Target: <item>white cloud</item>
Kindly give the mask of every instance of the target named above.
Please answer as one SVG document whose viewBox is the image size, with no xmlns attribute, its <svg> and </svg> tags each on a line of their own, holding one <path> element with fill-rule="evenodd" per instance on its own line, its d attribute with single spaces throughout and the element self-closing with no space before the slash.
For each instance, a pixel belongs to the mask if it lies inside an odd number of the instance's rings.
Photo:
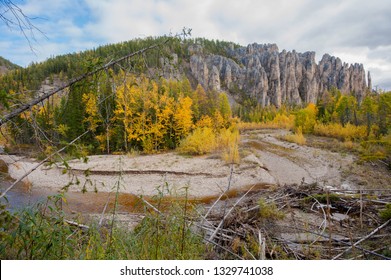
<svg viewBox="0 0 391 280">
<path fill-rule="evenodd" d="M 351 0 L 331 0 L 327 1 L 309 0 L 239 0 L 181 0 L 86 0 L 82 1 L 74 0 L 26 0 L 26 4 L 21 6 L 26 14 L 47 19 L 36 21 L 38 27 L 47 34 L 49 40 L 38 37 L 39 60 L 54 54 L 77 51 L 97 45 L 129 40 L 136 37 L 155 36 L 178 32 L 185 26 L 193 29 L 193 36 L 232 41 L 245 45 L 249 43 L 276 43 L 281 50 L 316 51 L 318 61 L 325 52 L 340 57 L 343 61 L 363 63 L 367 70 L 371 70 L 374 84 L 386 85 L 391 89 L 390 73 L 391 63 L 389 52 L 391 45 L 390 27 L 391 23 L 391 6 L 388 0 L 373 0 L 369 1 Z M 19 58 L 27 60 L 26 49 L 18 45 L 8 52 L 1 50 L 0 54 L 14 61 L 9 55 L 15 56 L 20 47 Z M 32 54 L 30 60 L 37 60 Z M 9 40 L 14 41 L 16 35 Z"/>
</svg>

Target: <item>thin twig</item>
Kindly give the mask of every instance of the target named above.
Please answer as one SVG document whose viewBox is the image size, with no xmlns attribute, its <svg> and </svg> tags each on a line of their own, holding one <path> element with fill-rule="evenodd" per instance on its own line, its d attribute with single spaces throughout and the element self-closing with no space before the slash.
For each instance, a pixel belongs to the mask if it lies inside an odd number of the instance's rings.
<svg viewBox="0 0 391 280">
<path fill-rule="evenodd" d="M 230 214 L 237 204 L 239 204 L 240 201 L 253 189 L 255 185 L 253 185 L 244 195 L 240 197 L 230 209 L 225 215 L 213 233 L 210 237 L 209 240 L 213 240 L 215 237 L 218 231 L 219 231 L 228 215 Z"/>
<path fill-rule="evenodd" d="M 171 38 L 169 38 L 162 43 L 156 44 L 132 53 L 110 62 L 96 69 L 86 73 L 80 76 L 70 80 L 69 82 L 61 86 L 54 90 L 50 91 L 35 99 L 23 105 L 17 109 L 0 119 L 0 127 L 11 119 L 17 116 L 21 113 L 27 110 L 37 104 L 47 99 L 51 96 L 65 89 L 86 78 L 92 76 L 97 73 L 110 67 L 123 61 L 127 59 L 143 53 L 149 50 L 154 49 L 163 45 L 167 43 Z"/>
<path fill-rule="evenodd" d="M 161 215 L 163 215 L 163 213 L 155 207 L 141 196 L 140 197 L 140 198 L 145 204 L 151 208 L 156 212 Z"/>
<path fill-rule="evenodd" d="M 85 135 L 90 132 L 90 130 L 86 130 L 85 132 L 77 137 L 62 148 L 51 154 L 44 159 L 32 168 L 22 176 L 18 179 L 10 186 L 0 195 L 0 199 L 4 197 L 8 191 L 12 189 L 16 184 L 20 182 L 30 174 L 43 164 L 49 160 L 47 159 L 49 159 L 58 153 L 62 152 L 64 150 L 69 146 L 76 142 L 77 141 Z"/>
<path fill-rule="evenodd" d="M 225 194 L 227 194 L 230 188 L 232 177 L 233 169 L 231 164 L 231 169 L 230 173 L 229 182 L 225 191 L 222 193 L 221 194 L 215 201 L 209 209 L 203 218 L 206 220 L 207 217 L 210 213 L 214 207 L 221 199 Z"/>
<path fill-rule="evenodd" d="M 375 234 L 380 230 L 386 226 L 391 222 L 391 219 L 389 219 L 389 220 L 380 226 L 375 229 L 369 234 L 366 236 L 362 238 L 347 249 L 333 258 L 333 260 L 335 260 L 342 256 L 344 254 L 349 251 L 354 247 L 355 247 L 362 242 L 366 240 Z"/>
<path fill-rule="evenodd" d="M 89 226 L 85 225 L 69 220 L 65 220 L 63 221 L 70 225 L 78 227 L 84 230 L 88 230 L 89 228 Z"/>
<path fill-rule="evenodd" d="M 110 200 L 111 192 L 108 194 L 108 197 L 102 212 L 101 217 L 99 222 L 99 226 L 101 226 L 104 218 L 104 215 L 106 211 L 108 204 Z"/>
</svg>

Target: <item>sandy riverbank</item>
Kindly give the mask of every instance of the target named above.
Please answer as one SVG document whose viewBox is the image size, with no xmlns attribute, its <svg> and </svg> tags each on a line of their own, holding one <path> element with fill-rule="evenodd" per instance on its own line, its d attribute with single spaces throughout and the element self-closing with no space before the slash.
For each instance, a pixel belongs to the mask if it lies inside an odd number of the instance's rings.
<svg viewBox="0 0 391 280">
<path fill-rule="evenodd" d="M 43 165 L 29 175 L 25 180 L 32 188 L 54 191 L 59 191 L 65 186 L 70 185 L 69 191 L 78 192 L 85 187 L 87 191 L 109 192 L 119 187 L 119 192 L 150 196 L 157 195 L 159 191 L 181 193 L 186 187 L 189 195 L 193 197 L 215 196 L 221 194 L 227 187 L 231 173 L 231 166 L 219 158 L 219 154 L 194 157 L 185 157 L 173 152 L 163 154 L 151 155 L 99 155 L 89 156 L 87 164 L 81 160 L 72 160 L 67 162 L 71 170 L 66 170 L 62 164 L 49 166 Z M 342 176 L 342 171 L 353 162 L 353 156 L 344 156 L 325 150 L 280 141 L 276 137 L 285 131 L 265 132 L 259 131 L 243 135 L 240 147 L 242 156 L 240 164 L 232 166 L 231 188 L 240 190 L 255 184 L 274 184 L 278 185 L 308 183 L 317 182 L 321 184 L 334 186 L 349 185 Z M 14 179 L 18 179 L 26 172 L 35 166 L 37 162 L 31 159 L 9 155 L 1 155 L 0 158 L 8 164 L 9 175 Z"/>
</svg>

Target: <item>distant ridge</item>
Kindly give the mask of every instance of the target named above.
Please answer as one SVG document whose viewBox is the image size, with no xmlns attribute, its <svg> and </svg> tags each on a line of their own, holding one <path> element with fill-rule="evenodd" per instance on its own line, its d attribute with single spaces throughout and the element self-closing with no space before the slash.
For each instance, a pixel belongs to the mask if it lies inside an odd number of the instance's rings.
<svg viewBox="0 0 391 280">
<path fill-rule="evenodd" d="M 21 67 L 4 58 L 0 56 L 0 75 L 2 75 L 8 72 L 9 71 L 16 69 L 21 68 Z"/>
<path fill-rule="evenodd" d="M 172 40 L 167 45 L 165 51 L 170 57 L 157 59 L 157 54 L 149 53 L 145 56 L 150 67 L 162 70 L 162 76 L 167 79 L 175 79 L 188 78 L 194 88 L 200 83 L 205 89 L 227 92 L 233 100 L 240 104 L 247 100 L 262 106 L 302 105 L 310 102 L 314 103 L 321 98 L 324 92 L 336 88 L 345 94 L 353 94 L 359 103 L 371 88 L 371 79 L 370 74 L 365 72 L 363 64 L 347 64 L 337 57 L 324 54 L 320 62 L 315 62 L 315 52 L 299 53 L 295 51 L 279 51 L 277 44 L 250 44 L 246 46 L 241 46 L 232 42 L 195 38 L 183 40 Z M 77 76 L 88 64 L 115 59 L 166 39 L 165 37 L 150 37 L 142 39 L 134 39 L 129 41 L 101 46 L 81 52 L 57 56 L 40 63 L 32 63 L 29 67 L 23 68 L 21 75 L 14 75 L 12 79 L 24 79 L 23 84 L 31 90 L 38 90 L 44 81 L 49 77 L 59 76 L 61 81 Z M 0 72 L 4 73 L 20 67 L 0 57 Z"/>
</svg>

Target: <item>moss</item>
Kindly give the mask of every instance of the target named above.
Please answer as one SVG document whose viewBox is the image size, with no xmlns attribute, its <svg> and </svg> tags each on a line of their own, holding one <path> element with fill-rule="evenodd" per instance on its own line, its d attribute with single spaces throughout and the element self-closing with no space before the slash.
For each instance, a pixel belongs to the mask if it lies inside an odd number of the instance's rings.
<svg viewBox="0 0 391 280">
<path fill-rule="evenodd" d="M 258 203 L 260 207 L 259 214 L 261 219 L 272 220 L 279 220 L 284 218 L 284 213 L 279 210 L 278 209 L 276 205 L 277 204 L 265 202 L 265 199 L 261 198 Z"/>
<path fill-rule="evenodd" d="M 379 210 L 379 215 L 382 220 L 386 221 L 390 219 L 391 219 L 391 204 L 386 204 L 386 205 L 385 209 L 384 209 L 380 211 Z"/>
</svg>

